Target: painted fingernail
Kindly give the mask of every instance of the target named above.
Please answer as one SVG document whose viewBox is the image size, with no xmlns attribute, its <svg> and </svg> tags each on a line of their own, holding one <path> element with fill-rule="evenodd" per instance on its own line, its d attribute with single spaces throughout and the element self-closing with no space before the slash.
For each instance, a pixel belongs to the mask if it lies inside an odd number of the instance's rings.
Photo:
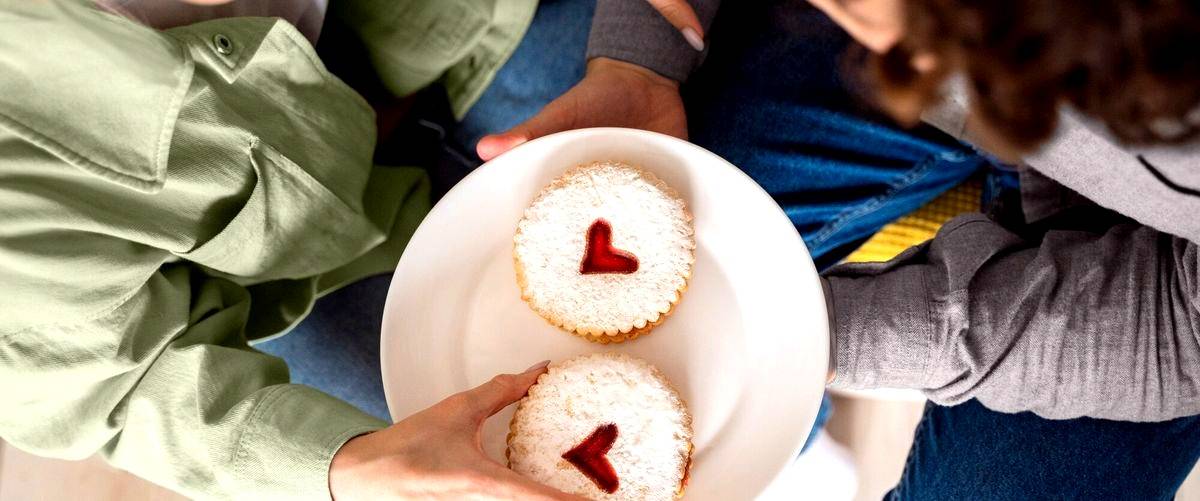
<svg viewBox="0 0 1200 501">
<path fill-rule="evenodd" d="M 523 372 L 531 372 L 535 371 L 540 370 L 548 366 L 552 362 L 549 360 L 545 360 L 529 367 Z"/>
<path fill-rule="evenodd" d="M 692 27 L 686 27 L 681 30 L 682 34 L 688 43 L 697 51 L 703 51 L 705 46 L 703 39 L 700 36 Z"/>
</svg>

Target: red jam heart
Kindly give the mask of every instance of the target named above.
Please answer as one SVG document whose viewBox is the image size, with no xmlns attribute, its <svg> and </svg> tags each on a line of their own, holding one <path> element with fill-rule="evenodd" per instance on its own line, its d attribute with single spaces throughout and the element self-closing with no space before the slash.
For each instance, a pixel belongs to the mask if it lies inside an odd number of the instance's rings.
<svg viewBox="0 0 1200 501">
<path fill-rule="evenodd" d="M 619 480 L 615 470 L 605 455 L 610 450 L 618 435 L 618 427 L 612 423 L 599 426 L 582 442 L 561 456 L 573 465 L 596 484 L 598 488 L 609 494 L 615 493 L 619 486 Z"/>
<path fill-rule="evenodd" d="M 589 228 L 587 234 L 587 244 L 580 268 L 580 273 L 585 274 L 617 273 L 626 274 L 637 272 L 639 264 L 638 260 L 632 253 L 612 247 L 612 227 L 605 219 L 597 219 Z"/>
</svg>

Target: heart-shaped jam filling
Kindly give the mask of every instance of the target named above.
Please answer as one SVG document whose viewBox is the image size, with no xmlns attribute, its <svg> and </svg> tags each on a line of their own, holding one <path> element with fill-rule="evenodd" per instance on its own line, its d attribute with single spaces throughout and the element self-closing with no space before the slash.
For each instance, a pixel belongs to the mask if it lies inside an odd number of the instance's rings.
<svg viewBox="0 0 1200 501">
<path fill-rule="evenodd" d="M 561 456 L 569 462 L 595 483 L 598 488 L 609 494 L 615 493 L 619 486 L 619 480 L 615 470 L 606 456 L 618 436 L 618 429 L 616 425 L 610 423 L 599 426 L 582 442 Z"/>
<path fill-rule="evenodd" d="M 618 249 L 612 246 L 612 227 L 605 219 L 596 219 L 589 228 L 587 232 L 587 244 L 580 268 L 580 273 L 585 274 L 617 273 L 628 274 L 636 272 L 639 266 L 638 259 L 632 254 L 626 251 Z"/>
</svg>

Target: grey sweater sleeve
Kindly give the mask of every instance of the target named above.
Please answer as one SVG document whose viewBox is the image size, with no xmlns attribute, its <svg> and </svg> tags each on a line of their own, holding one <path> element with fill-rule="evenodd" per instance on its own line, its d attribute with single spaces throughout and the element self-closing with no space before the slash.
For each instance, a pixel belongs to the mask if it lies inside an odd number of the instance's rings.
<svg viewBox="0 0 1200 501">
<path fill-rule="evenodd" d="M 1103 232 L 1049 231 L 1038 241 L 1025 240 L 979 214 L 958 218 L 945 225 L 934 240 L 909 250 L 889 263 L 842 265 L 827 271 L 826 278 L 831 297 L 837 376 L 830 386 L 842 388 L 901 387 L 922 389 L 935 402 L 952 405 L 975 397 L 987 407 L 1003 412 L 1032 411 L 1046 418 L 1061 419 L 1083 416 L 1132 421 L 1158 421 L 1200 413 L 1200 254 L 1195 243 L 1133 223 L 1116 225 Z"/>
<path fill-rule="evenodd" d="M 698 52 L 689 45 L 678 30 L 670 24 L 645 0 L 597 0 L 596 8 L 589 39 L 587 58 L 606 57 L 639 65 L 679 82 L 686 81 L 689 75 L 700 65 L 706 52 Z M 720 0 L 689 0 L 706 31 L 710 25 L 720 4 Z"/>
</svg>

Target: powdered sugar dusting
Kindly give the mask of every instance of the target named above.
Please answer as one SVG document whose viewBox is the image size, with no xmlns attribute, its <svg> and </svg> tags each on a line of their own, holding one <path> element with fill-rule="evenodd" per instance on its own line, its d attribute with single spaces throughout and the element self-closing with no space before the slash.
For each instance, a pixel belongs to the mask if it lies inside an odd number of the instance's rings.
<svg viewBox="0 0 1200 501">
<path fill-rule="evenodd" d="M 652 500 L 673 500 L 680 488 L 690 453 L 692 433 L 690 415 L 674 390 L 654 367 L 641 360 L 621 354 L 607 353 L 584 356 L 551 366 L 521 402 L 513 419 L 508 453 L 510 466 L 514 471 L 547 485 L 593 499 Z M 620 433 L 606 456 L 619 477 L 619 488 L 611 495 L 603 491 L 561 456 L 584 440 L 598 427 L 610 423 L 615 424 Z"/>
<path fill-rule="evenodd" d="M 587 334 L 615 334 L 646 326 L 670 310 L 690 275 L 695 246 L 690 218 L 682 200 L 653 175 L 622 163 L 600 162 L 571 169 L 545 189 L 525 212 L 516 234 L 514 252 L 526 300 L 538 313 L 565 328 Z M 579 268 L 586 246 L 586 230 L 598 219 L 606 219 L 612 227 L 612 245 L 637 257 L 640 269 L 630 274 L 581 274 Z"/>
</svg>

